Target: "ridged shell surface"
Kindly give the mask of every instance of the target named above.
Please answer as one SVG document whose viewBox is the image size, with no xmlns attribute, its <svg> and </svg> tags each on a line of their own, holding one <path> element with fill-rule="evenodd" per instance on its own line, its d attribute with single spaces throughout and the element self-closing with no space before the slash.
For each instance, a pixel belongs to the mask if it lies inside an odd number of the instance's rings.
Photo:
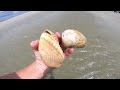
<svg viewBox="0 0 120 90">
<path fill-rule="evenodd" d="M 59 44 L 59 42 L 55 34 L 49 30 L 45 30 L 42 34 L 39 41 L 39 52 L 42 58 L 42 59 L 47 66 L 51 67 L 56 68 L 60 67 L 62 63 L 64 60 L 64 55 L 62 50 Z"/>
</svg>

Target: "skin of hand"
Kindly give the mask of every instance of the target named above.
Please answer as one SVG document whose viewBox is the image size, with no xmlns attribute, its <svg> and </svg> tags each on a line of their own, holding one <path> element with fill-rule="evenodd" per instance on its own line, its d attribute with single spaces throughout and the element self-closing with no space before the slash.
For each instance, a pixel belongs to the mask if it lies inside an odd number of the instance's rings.
<svg viewBox="0 0 120 90">
<path fill-rule="evenodd" d="M 45 74 L 49 71 L 50 67 L 46 66 L 44 62 L 42 60 L 38 50 L 38 47 L 40 43 L 39 44 L 39 40 L 35 40 L 37 41 L 32 41 L 31 44 L 30 44 L 33 50 L 34 56 L 35 54 L 35 59 L 32 64 L 31 64 L 24 68 L 13 73 L 12 73 L 5 75 L 1 76 L 0 79 L 39 79 L 44 78 L 42 77 L 46 75 Z M 73 48 L 65 48 L 62 43 L 61 41 L 61 37 L 59 32 L 56 32 L 56 35 L 59 41 L 59 43 L 64 53 L 65 58 L 71 54 L 74 50 Z"/>
<path fill-rule="evenodd" d="M 38 47 L 40 43 L 39 44 L 39 40 L 34 40 L 36 41 L 32 41 L 31 44 L 30 44 L 33 50 L 33 52 L 35 56 L 36 62 L 39 62 L 37 63 L 39 67 L 40 65 L 40 69 L 42 66 L 43 70 L 43 74 L 44 73 L 41 77 L 41 78 L 49 71 L 50 67 L 46 66 L 44 62 L 43 62 L 38 50 Z M 66 58 L 67 57 L 71 54 L 73 53 L 74 49 L 75 48 L 65 48 L 62 43 L 61 40 L 61 36 L 59 32 L 56 32 L 56 35 L 59 41 L 59 43 L 64 53 L 64 57 Z"/>
<path fill-rule="evenodd" d="M 60 43 L 60 45 L 62 49 L 64 52 L 64 54 L 65 58 L 71 54 L 74 50 L 74 48 L 65 48 L 61 42 L 61 37 L 59 32 L 56 32 L 56 35 Z M 39 40 L 35 40 L 37 41 L 32 41 L 31 44 L 31 48 L 32 46 L 33 50 L 36 60 L 42 60 L 40 55 L 39 54 L 38 48 L 39 44 Z"/>
</svg>

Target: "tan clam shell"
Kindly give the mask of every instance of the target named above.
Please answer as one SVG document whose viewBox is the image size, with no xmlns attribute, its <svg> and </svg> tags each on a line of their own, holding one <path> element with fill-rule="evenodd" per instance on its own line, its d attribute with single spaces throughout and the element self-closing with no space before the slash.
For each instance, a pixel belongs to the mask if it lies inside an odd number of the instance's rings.
<svg viewBox="0 0 120 90">
<path fill-rule="evenodd" d="M 67 48 L 72 47 L 77 48 L 81 48 L 85 46 L 87 41 L 86 38 L 82 33 L 77 30 L 67 29 L 69 30 L 65 30 L 62 34 L 62 41 L 63 45 Z"/>
<path fill-rule="evenodd" d="M 64 55 L 62 50 L 59 44 L 59 42 L 55 34 L 53 33 L 49 30 L 45 30 L 42 34 L 39 41 L 40 45 L 39 43 L 39 52 L 42 58 L 42 59 L 47 66 L 51 67 L 56 68 L 60 67 L 64 59 Z"/>
</svg>

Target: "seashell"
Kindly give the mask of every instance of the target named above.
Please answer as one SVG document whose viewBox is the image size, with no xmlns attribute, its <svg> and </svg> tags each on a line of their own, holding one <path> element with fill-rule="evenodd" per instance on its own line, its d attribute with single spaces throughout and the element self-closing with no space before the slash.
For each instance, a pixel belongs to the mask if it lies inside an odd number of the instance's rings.
<svg viewBox="0 0 120 90">
<path fill-rule="evenodd" d="M 41 55 L 42 59 L 47 66 L 51 67 L 56 68 L 60 67 L 64 59 L 64 55 L 61 47 L 60 47 L 58 39 L 54 33 L 49 30 L 45 30 L 42 34 L 39 41 L 40 45 L 39 43 L 39 49 L 38 47 L 39 51 L 40 55 Z"/>
<path fill-rule="evenodd" d="M 67 48 L 72 47 L 76 48 L 80 48 L 84 47 L 86 43 L 86 39 L 84 35 L 80 32 L 76 30 L 68 29 L 69 30 L 65 30 L 62 34 L 62 41 L 63 45 Z"/>
</svg>

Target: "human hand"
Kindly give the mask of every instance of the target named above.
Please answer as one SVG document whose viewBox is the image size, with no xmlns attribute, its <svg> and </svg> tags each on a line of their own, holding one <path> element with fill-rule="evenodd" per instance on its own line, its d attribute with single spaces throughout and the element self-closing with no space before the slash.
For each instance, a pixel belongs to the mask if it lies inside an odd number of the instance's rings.
<svg viewBox="0 0 120 90">
<path fill-rule="evenodd" d="M 9 77 L 12 78 L 10 77 L 16 75 L 22 79 L 39 79 L 43 77 L 50 69 L 51 69 L 53 68 L 49 68 L 43 61 L 39 53 L 38 49 L 39 43 L 40 45 L 39 40 L 36 40 L 31 42 L 31 46 L 33 50 L 35 57 L 35 61 L 33 63 L 26 67 L 22 69 L 15 72 L 15 75 L 14 73 L 6 76 L 4 77 Z M 60 33 L 56 32 L 56 35 L 59 41 L 59 43 L 64 53 L 65 58 L 66 57 L 70 55 L 74 50 L 73 48 L 65 48 L 62 43 L 61 40 L 61 38 Z M 11 77 L 14 78 L 18 78 L 16 77 Z"/>
<path fill-rule="evenodd" d="M 65 48 L 62 42 L 60 33 L 58 32 L 56 32 L 56 35 L 59 41 L 59 43 L 64 53 L 65 58 L 69 56 L 71 53 L 72 55 L 72 53 L 74 50 L 74 48 Z"/>
<path fill-rule="evenodd" d="M 65 58 L 71 54 L 74 50 L 74 48 L 65 48 L 62 43 L 61 38 L 61 36 L 59 32 L 56 32 L 56 35 L 59 41 L 59 43 L 64 53 Z M 36 40 L 31 42 L 31 46 L 33 49 L 33 51 L 35 55 L 36 60 L 38 60 L 42 61 L 42 59 L 39 53 L 38 49 L 39 43 L 40 45 L 39 40 Z"/>
</svg>

